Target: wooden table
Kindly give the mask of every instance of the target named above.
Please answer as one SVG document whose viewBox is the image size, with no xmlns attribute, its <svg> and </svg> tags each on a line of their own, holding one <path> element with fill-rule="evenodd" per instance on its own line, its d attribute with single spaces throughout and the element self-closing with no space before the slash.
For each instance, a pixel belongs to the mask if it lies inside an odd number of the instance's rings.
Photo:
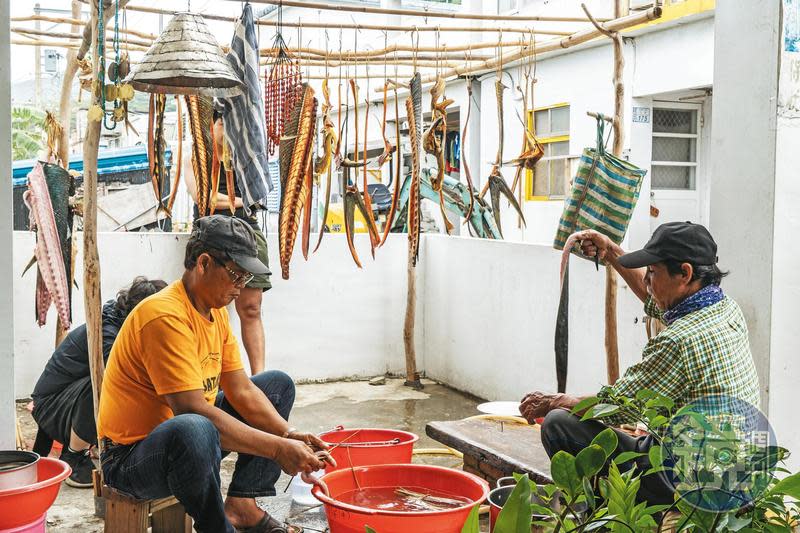
<svg viewBox="0 0 800 533">
<path fill-rule="evenodd" d="M 550 460 L 541 443 L 540 427 L 527 425 L 478 419 L 466 419 L 454 421 L 434 421 L 426 424 L 426 434 L 435 440 L 464 454 L 464 470 L 477 475 L 493 485 L 497 479 L 517 473 L 528 473 L 531 479 L 539 483 L 550 483 Z"/>
</svg>

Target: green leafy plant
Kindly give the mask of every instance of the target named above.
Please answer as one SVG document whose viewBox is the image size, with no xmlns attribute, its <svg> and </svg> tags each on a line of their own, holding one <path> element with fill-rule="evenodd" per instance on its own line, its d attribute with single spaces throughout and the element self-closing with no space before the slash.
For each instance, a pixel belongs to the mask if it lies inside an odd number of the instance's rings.
<svg viewBox="0 0 800 533">
<path fill-rule="evenodd" d="M 41 112 L 25 107 L 13 107 L 12 112 L 12 155 L 14 160 L 20 160 L 29 159 L 37 156 L 42 147 L 42 141 L 44 126 L 44 116 Z"/>
</svg>

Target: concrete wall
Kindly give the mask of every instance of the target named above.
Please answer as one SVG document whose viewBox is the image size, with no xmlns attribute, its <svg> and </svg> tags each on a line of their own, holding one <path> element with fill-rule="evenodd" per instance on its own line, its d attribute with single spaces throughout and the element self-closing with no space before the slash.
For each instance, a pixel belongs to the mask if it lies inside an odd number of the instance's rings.
<svg viewBox="0 0 800 533">
<path fill-rule="evenodd" d="M 398 372 L 404 368 L 402 332 L 405 303 L 406 271 L 406 235 L 392 236 L 372 261 L 366 235 L 357 235 L 356 244 L 364 269 L 360 272 L 351 259 L 343 236 L 327 234 L 318 253 L 305 262 L 298 250 L 292 262 L 289 281 L 281 280 L 277 252 L 277 235 L 268 237 L 274 288 L 265 294 L 263 310 L 267 340 L 267 367 L 284 369 L 299 380 L 334 379 L 353 376 L 368 377 L 389 371 Z M 104 301 L 112 298 L 138 274 L 173 281 L 181 275 L 183 254 L 187 234 L 100 233 L 98 240 L 101 260 L 101 288 Z M 16 397 L 28 397 L 52 350 L 55 333 L 55 312 L 50 309 L 47 326 L 39 329 L 34 319 L 35 269 L 19 277 L 33 250 L 34 235 L 27 232 L 14 232 L 14 275 L 6 277 L 14 280 L 15 353 L 18 370 L 16 380 Z M 81 287 L 74 290 L 74 325 L 84 323 Z M 82 285 L 82 245 L 79 237 L 76 278 Z M 239 326 L 235 311 L 231 306 L 232 326 L 238 337 Z M 425 368 L 421 333 L 418 338 L 420 355 L 419 366 Z M 418 310 L 421 331 L 424 314 L 421 304 Z M 425 289 L 423 280 L 417 283 L 421 295 Z"/>
<path fill-rule="evenodd" d="M 559 297 L 559 253 L 548 246 L 429 236 L 427 240 L 425 268 L 426 290 L 424 303 L 426 368 L 428 375 L 455 387 L 492 400 L 514 400 L 533 390 L 556 390 L 554 354 L 554 330 Z M 572 258 L 570 270 L 570 324 L 568 393 L 593 394 L 606 380 L 603 309 L 605 278 L 604 271 L 596 272 L 591 262 Z M 618 314 L 619 340 L 622 371 L 641 358 L 641 350 L 646 342 L 642 305 L 620 279 Z"/>
<path fill-rule="evenodd" d="M 800 166 L 800 154 L 797 149 L 800 141 L 800 53 L 783 51 L 781 57 L 777 119 L 775 170 L 775 203 L 773 239 L 771 339 L 770 343 L 769 414 L 781 444 L 796 452 L 800 449 L 800 429 L 796 423 L 797 384 L 800 380 L 800 367 L 797 363 L 797 347 L 800 343 L 800 333 L 796 325 L 798 315 L 796 303 L 800 298 L 800 285 L 797 274 L 800 270 L 800 256 L 797 252 L 795 242 L 800 229 L 800 183 L 797 179 L 797 170 Z M 795 452 L 793 463 L 795 470 L 800 466 L 800 460 Z"/>
<path fill-rule="evenodd" d="M 13 339 L 14 306 L 13 285 L 7 282 L 0 289 L 0 366 L 0 449 L 14 449 L 14 375 L 15 365 Z M 0 40 L 0 168 L 11 169 L 11 139 L 10 114 L 11 110 L 10 85 L 10 41 L 7 38 Z M 0 181 L 0 249 L 7 251 L 0 255 L 0 279 L 11 279 L 14 254 L 8 252 L 12 247 L 12 187 L 9 179 Z M 0 34 L 9 36 L 9 2 L 0 2 Z"/>
<path fill-rule="evenodd" d="M 719 3 L 716 14 L 714 80 L 714 126 L 711 143 L 710 230 L 719 244 L 719 255 L 732 270 L 732 274 L 725 282 L 725 289 L 741 306 L 748 322 L 751 346 L 761 382 L 763 408 L 768 408 L 766 401 L 770 388 L 770 334 L 772 326 L 773 262 L 775 215 L 776 110 L 778 89 L 778 63 L 780 4 L 772 1 L 731 0 Z M 757 65 L 757 75 L 741 77 L 742 64 Z M 740 224 L 731 225 L 734 220 L 741 220 Z M 743 149 L 744 138 L 747 148 Z"/>
</svg>

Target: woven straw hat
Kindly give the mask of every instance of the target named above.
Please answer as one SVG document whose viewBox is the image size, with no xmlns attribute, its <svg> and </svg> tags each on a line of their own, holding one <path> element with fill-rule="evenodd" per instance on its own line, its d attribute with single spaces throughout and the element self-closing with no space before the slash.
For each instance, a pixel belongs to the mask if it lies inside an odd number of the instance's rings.
<svg viewBox="0 0 800 533">
<path fill-rule="evenodd" d="M 139 63 L 134 66 L 131 73 L 125 81 L 131 84 L 137 90 L 155 93 L 182 94 L 192 94 L 222 97 L 241 95 L 241 82 L 233 70 L 219 45 L 201 15 L 193 13 L 178 13 L 170 21 L 162 33 L 149 49 Z"/>
</svg>

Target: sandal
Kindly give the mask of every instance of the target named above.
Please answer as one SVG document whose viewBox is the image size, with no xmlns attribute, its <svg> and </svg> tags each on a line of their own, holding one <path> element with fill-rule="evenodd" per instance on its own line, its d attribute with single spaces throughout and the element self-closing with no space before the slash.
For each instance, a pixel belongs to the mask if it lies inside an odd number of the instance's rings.
<svg viewBox="0 0 800 533">
<path fill-rule="evenodd" d="M 299 526 L 289 525 L 283 523 L 277 520 L 265 512 L 261 520 L 253 526 L 243 529 L 238 529 L 238 533 L 303 533 L 303 528 Z"/>
</svg>

